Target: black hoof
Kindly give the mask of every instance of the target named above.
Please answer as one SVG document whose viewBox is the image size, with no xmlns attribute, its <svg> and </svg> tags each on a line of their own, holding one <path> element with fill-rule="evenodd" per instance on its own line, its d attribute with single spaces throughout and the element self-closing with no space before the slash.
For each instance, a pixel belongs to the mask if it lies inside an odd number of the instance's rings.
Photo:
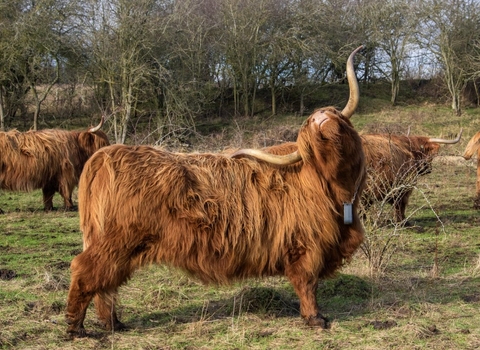
<svg viewBox="0 0 480 350">
<path fill-rule="evenodd" d="M 85 328 L 82 327 L 77 330 L 73 330 L 69 328 L 67 331 L 67 333 L 70 339 L 81 338 L 83 338 L 87 336 L 87 334 Z"/>
<path fill-rule="evenodd" d="M 113 323 L 104 324 L 105 329 L 108 331 L 123 331 L 128 330 L 128 327 L 123 323 L 117 320 L 112 324 Z"/>
<path fill-rule="evenodd" d="M 323 329 L 325 329 L 329 328 L 329 323 L 328 319 L 324 317 L 320 314 L 316 315 L 318 316 L 313 316 L 305 319 L 306 324 L 311 327 L 319 327 Z"/>
</svg>

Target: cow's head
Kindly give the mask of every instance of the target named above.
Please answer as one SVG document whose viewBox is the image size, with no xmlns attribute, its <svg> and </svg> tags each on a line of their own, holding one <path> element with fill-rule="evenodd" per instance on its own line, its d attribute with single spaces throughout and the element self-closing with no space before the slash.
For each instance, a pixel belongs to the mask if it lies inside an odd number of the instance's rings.
<svg viewBox="0 0 480 350">
<path fill-rule="evenodd" d="M 410 150 L 414 156 L 417 167 L 417 171 L 419 175 L 423 175 L 431 173 L 432 169 L 432 162 L 433 158 L 437 156 L 440 148 L 440 144 L 454 144 L 460 141 L 463 130 L 461 128 L 460 131 L 455 139 L 430 138 L 426 137 L 416 136 L 409 137 L 409 141 L 413 144 Z"/>
<path fill-rule="evenodd" d="M 107 135 L 101 130 L 100 130 L 103 125 L 106 118 L 103 115 L 100 122 L 97 126 L 91 128 L 87 131 L 80 133 L 78 142 L 80 147 L 87 156 L 88 158 L 99 149 L 106 146 L 110 145 Z"/>
<path fill-rule="evenodd" d="M 297 140 L 298 148 L 303 160 L 307 162 L 315 162 L 316 167 L 321 167 L 323 173 L 334 172 L 332 167 L 338 167 L 341 160 L 350 163 L 358 161 L 358 159 L 353 159 L 359 154 L 358 149 L 362 145 L 359 137 L 349 120 L 344 118 L 343 112 L 340 112 L 332 107 L 325 107 L 317 110 L 306 120 L 299 133 Z"/>
</svg>

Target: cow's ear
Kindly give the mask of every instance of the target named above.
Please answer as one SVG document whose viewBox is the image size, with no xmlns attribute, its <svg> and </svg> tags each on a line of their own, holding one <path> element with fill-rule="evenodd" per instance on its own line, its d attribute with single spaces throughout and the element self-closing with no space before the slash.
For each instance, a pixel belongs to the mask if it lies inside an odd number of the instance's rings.
<svg viewBox="0 0 480 350">
<path fill-rule="evenodd" d="M 80 148 L 86 150 L 90 149 L 93 146 L 94 140 L 95 135 L 89 132 L 81 132 L 78 140 Z"/>
</svg>

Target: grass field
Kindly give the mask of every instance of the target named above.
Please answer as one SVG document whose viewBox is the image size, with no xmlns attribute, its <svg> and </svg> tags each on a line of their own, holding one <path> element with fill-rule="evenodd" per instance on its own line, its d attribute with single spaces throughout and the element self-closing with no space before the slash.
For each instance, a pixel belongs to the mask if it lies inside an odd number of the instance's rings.
<svg viewBox="0 0 480 350">
<path fill-rule="evenodd" d="M 321 282 L 317 297 L 323 314 L 331 320 L 330 330 L 313 329 L 304 325 L 300 317 L 298 300 L 289 282 L 283 278 L 244 281 L 228 286 L 206 286 L 178 271 L 164 266 L 154 266 L 138 271 L 130 282 L 120 289 L 119 318 L 129 326 L 128 331 L 111 333 L 103 331 L 98 325 L 91 305 L 85 318 L 88 337 L 72 340 L 67 337 L 64 312 L 69 283 L 69 263 L 83 248 L 77 212 L 54 211 L 43 213 L 40 192 L 22 193 L 0 192 L 0 207 L 5 213 L 0 216 L 0 348 L 8 349 L 336 349 L 480 349 L 480 212 L 472 209 L 475 186 L 475 162 L 465 162 L 460 156 L 469 138 L 480 129 L 480 111 L 473 109 L 460 118 L 454 116 L 445 108 L 434 106 L 406 106 L 372 112 L 366 106 L 353 121 L 359 131 L 370 132 L 381 129 L 404 130 L 411 126 L 411 134 L 426 134 L 436 137 L 450 137 L 463 127 L 465 136 L 459 144 L 442 147 L 441 155 L 434 161 L 433 172 L 420 179 L 407 211 L 412 227 L 388 229 L 374 235 L 367 231 L 368 243 L 375 249 L 389 248 L 381 272 L 374 273 L 363 251 L 359 250 L 353 261 L 334 278 Z M 252 143 L 254 130 L 249 128 L 248 120 L 239 122 L 235 128 L 245 133 L 234 139 Z M 299 125 L 302 120 L 286 118 L 285 124 Z M 57 194 L 54 205 L 59 208 L 62 204 Z"/>
</svg>

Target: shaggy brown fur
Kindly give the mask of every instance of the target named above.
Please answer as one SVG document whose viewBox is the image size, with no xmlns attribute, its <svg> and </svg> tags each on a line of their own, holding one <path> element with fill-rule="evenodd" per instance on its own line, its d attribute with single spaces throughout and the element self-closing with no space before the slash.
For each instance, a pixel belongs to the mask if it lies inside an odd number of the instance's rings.
<svg viewBox="0 0 480 350">
<path fill-rule="evenodd" d="M 93 297 L 98 318 L 109 329 L 120 329 L 124 326 L 116 317 L 115 302 L 118 288 L 128 280 L 136 269 L 151 263 L 163 263 L 183 269 L 206 283 L 227 283 L 233 280 L 254 277 L 285 275 L 291 282 L 300 300 L 300 313 L 309 325 L 326 327 L 326 321 L 320 313 L 316 299 L 316 292 L 319 278 L 331 276 L 342 264 L 350 259 L 363 240 L 364 232 L 357 214 L 357 208 L 365 178 L 364 156 L 360 138 L 349 121 L 333 108 L 327 108 L 316 112 L 305 121 L 297 140 L 301 161 L 289 166 L 276 166 L 246 156 L 238 159 L 222 154 L 176 154 L 144 146 L 116 145 L 101 149 L 86 164 L 79 184 L 79 210 L 85 250 L 73 259 L 71 266 L 71 282 L 67 305 L 68 332 L 74 336 L 85 335 L 83 324 L 87 307 Z M 343 223 L 343 203 L 354 201 L 353 223 L 349 225 Z"/>
<path fill-rule="evenodd" d="M 367 207 L 375 201 L 385 200 L 394 207 L 394 220 L 399 223 L 405 220 L 405 210 L 418 176 L 430 173 L 432 168 L 432 160 L 438 153 L 440 145 L 435 142 L 431 142 L 429 137 L 417 136 L 409 136 L 386 134 L 366 134 L 361 136 L 362 143 L 366 158 L 367 174 L 366 187 L 362 196 L 362 204 Z M 275 154 L 286 154 L 296 150 L 296 144 L 292 142 L 266 148 L 267 152 Z"/>
<path fill-rule="evenodd" d="M 480 209 L 480 132 L 477 132 L 469 141 L 465 149 L 463 156 L 467 160 L 472 158 L 476 153 L 477 157 L 477 168 L 476 189 L 476 195 L 474 199 L 474 209 Z"/>
<path fill-rule="evenodd" d="M 93 153 L 102 147 L 109 145 L 108 139 L 105 133 L 99 130 L 93 133 L 89 131 L 67 131 L 55 129 L 21 132 L 14 130 L 6 132 L 0 132 L 0 189 L 12 191 L 30 191 L 42 188 L 44 206 L 45 210 L 51 210 L 53 206 L 53 194 L 58 191 L 63 198 L 66 210 L 71 210 L 73 205 L 71 196 L 74 188 L 78 183 L 84 164 Z"/>
</svg>

